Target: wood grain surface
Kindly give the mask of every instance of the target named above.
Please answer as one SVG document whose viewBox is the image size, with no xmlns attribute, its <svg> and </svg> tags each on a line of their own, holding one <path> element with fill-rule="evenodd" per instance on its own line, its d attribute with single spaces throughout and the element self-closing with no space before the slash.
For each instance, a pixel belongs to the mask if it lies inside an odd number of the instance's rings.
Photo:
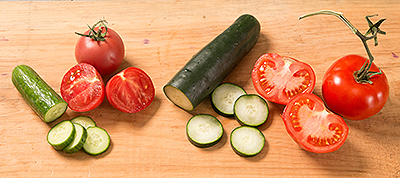
<svg viewBox="0 0 400 178">
<path fill-rule="evenodd" d="M 307 1 L 303 0 L 265 0 L 205 1 L 139 0 L 135 1 L 44 1 L 0 2 L 0 177 L 400 177 L 400 78 L 398 74 L 400 67 L 400 0 L 356 0 L 352 1 L 338 0 Z M 235 120 L 217 115 L 211 108 L 210 99 L 205 99 L 193 112 L 186 112 L 172 104 L 162 92 L 162 88 L 177 71 L 198 51 L 231 24 L 240 14 L 249 13 L 258 18 L 262 27 L 258 43 L 225 80 L 240 85 L 249 93 L 256 93 L 252 85 L 250 73 L 257 58 L 265 53 L 272 52 L 296 58 L 312 65 L 317 75 L 317 81 L 314 93 L 321 97 L 321 86 L 323 74 L 332 62 L 347 54 L 367 55 L 361 42 L 338 18 L 331 16 L 317 16 L 298 21 L 298 17 L 309 12 L 327 9 L 342 12 L 362 33 L 368 29 L 365 15 L 380 14 L 372 21 L 387 18 L 380 28 L 388 33 L 379 37 L 379 46 L 369 45 L 375 58 L 375 62 L 387 75 L 390 87 L 390 97 L 384 108 L 377 115 L 362 121 L 346 121 L 351 131 L 343 147 L 333 153 L 317 154 L 304 151 L 288 136 L 280 115 L 285 106 L 269 103 L 270 113 L 267 123 L 259 127 L 266 137 L 266 146 L 260 154 L 251 158 L 244 158 L 235 154 L 229 145 L 229 133 L 239 125 Z M 78 37 L 74 32 L 85 32 L 87 24 L 93 24 L 104 17 L 109 23 L 109 27 L 117 31 L 125 41 L 126 53 L 124 61 L 118 71 L 130 66 L 142 68 L 152 77 L 156 90 L 155 100 L 147 109 L 135 114 L 123 113 L 113 108 L 106 100 L 97 108 L 89 112 L 79 113 L 68 110 L 61 118 L 47 125 L 31 110 L 11 82 L 11 72 L 16 65 L 25 64 L 35 69 L 49 85 L 59 92 L 61 78 L 68 69 L 77 63 L 74 58 L 74 46 Z M 110 134 L 112 142 L 109 150 L 101 156 L 91 156 L 81 151 L 71 154 L 56 151 L 46 142 L 46 135 L 52 126 L 62 120 L 70 119 L 79 115 L 86 115 L 91 117 Z M 225 134 L 221 142 L 211 148 L 201 149 L 190 144 L 185 135 L 185 126 L 190 116 L 202 113 L 213 114 L 223 123 Z M 112 75 L 103 77 L 107 81 Z"/>
</svg>

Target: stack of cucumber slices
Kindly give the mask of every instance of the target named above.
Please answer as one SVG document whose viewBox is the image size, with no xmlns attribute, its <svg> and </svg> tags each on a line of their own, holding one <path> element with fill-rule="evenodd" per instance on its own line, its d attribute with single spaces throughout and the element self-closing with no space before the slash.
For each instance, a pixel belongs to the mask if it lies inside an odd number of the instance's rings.
<svg viewBox="0 0 400 178">
<path fill-rule="evenodd" d="M 110 137 L 106 131 L 102 128 L 98 127 L 91 117 L 84 116 L 79 116 L 69 120 L 64 120 L 52 127 L 48 133 L 47 138 L 48 143 L 55 149 L 64 151 L 66 153 L 71 154 L 76 152 L 82 149 L 87 153 L 91 155 L 98 155 L 103 153 L 109 149 L 110 143 Z"/>
<path fill-rule="evenodd" d="M 230 135 L 230 144 L 235 153 L 245 157 L 254 156 L 261 152 L 265 144 L 265 138 L 262 132 L 256 128 L 266 122 L 269 114 L 269 110 L 267 102 L 263 98 L 258 95 L 252 94 L 247 94 L 245 90 L 236 84 L 230 83 L 222 83 L 212 92 L 211 96 L 212 106 L 217 113 L 223 116 L 234 117 L 241 126 L 238 127 L 233 130 Z M 192 144 L 198 147 L 209 147 L 218 143 L 221 139 L 224 132 L 223 126 L 217 118 L 208 114 L 197 114 L 189 120 L 186 126 L 186 133 L 189 140 Z"/>
</svg>

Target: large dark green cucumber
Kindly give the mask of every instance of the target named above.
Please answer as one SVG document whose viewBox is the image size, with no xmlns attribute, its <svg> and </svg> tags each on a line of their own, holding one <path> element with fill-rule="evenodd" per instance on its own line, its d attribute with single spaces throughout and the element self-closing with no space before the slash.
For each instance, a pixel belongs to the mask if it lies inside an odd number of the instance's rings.
<svg viewBox="0 0 400 178">
<path fill-rule="evenodd" d="M 61 116 L 65 112 L 67 108 L 67 104 L 42 78 L 30 67 L 26 65 L 18 65 L 13 69 L 12 76 L 12 81 L 14 85 L 19 92 L 32 109 L 41 117 L 44 122 L 48 123 L 53 121 Z"/>
<path fill-rule="evenodd" d="M 261 27 L 257 19 L 253 15 L 245 14 L 238 18 L 235 22 L 202 49 L 179 71 L 175 75 L 164 87 L 163 90 L 168 99 L 176 105 L 187 111 L 191 111 L 207 97 L 226 77 L 251 50 L 257 42 L 260 32 Z"/>
</svg>

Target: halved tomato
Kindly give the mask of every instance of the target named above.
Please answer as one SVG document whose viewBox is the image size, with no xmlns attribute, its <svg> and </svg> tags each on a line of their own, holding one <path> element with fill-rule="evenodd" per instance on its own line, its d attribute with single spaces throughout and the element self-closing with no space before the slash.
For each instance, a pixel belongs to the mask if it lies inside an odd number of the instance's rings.
<svg viewBox="0 0 400 178">
<path fill-rule="evenodd" d="M 314 89 L 316 80 L 315 73 L 311 66 L 306 63 L 297 60 L 290 57 L 281 56 L 278 54 L 272 53 L 268 53 L 261 56 L 256 62 L 252 71 L 252 78 L 253 84 L 257 92 L 267 100 L 273 102 L 280 104 L 287 104 L 291 98 L 299 94 L 304 93 L 312 93 Z"/>
<path fill-rule="evenodd" d="M 91 110 L 99 106 L 103 101 L 105 97 L 105 88 L 103 80 L 101 76 L 93 66 L 89 64 L 85 63 L 81 63 L 74 66 L 68 71 L 65 74 L 62 80 L 60 91 L 63 98 L 68 104 L 71 109 L 78 112 L 83 112 Z"/>
<path fill-rule="evenodd" d="M 293 139 L 296 142 L 305 150 L 316 153 L 325 153 L 332 152 L 340 148 L 344 143 L 348 135 L 348 127 L 343 118 L 327 110 L 322 100 L 317 96 L 313 94 L 300 94 L 293 98 L 286 106 L 283 112 L 282 117 L 288 133 Z"/>
<path fill-rule="evenodd" d="M 138 68 L 133 67 L 129 67 L 114 76 L 107 82 L 106 89 L 106 96 L 110 104 L 115 108 L 123 112 L 130 113 L 136 113 L 144 109 L 150 105 L 154 99 L 155 93 L 155 89 L 151 79 L 144 71 Z"/>
</svg>

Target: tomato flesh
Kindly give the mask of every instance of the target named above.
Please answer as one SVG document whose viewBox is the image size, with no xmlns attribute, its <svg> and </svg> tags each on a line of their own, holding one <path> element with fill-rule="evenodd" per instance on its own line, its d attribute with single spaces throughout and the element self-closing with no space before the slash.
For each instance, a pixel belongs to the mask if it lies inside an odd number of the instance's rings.
<svg viewBox="0 0 400 178">
<path fill-rule="evenodd" d="M 348 127 L 342 118 L 326 109 L 322 100 L 314 94 L 300 94 L 293 98 L 286 106 L 282 115 L 282 118 L 285 124 L 286 129 L 290 136 L 305 150 L 317 153 L 325 153 L 332 152 L 340 148 L 346 140 L 348 133 Z"/>
<path fill-rule="evenodd" d="M 101 76 L 91 64 L 82 63 L 74 66 L 67 72 L 65 74 L 62 80 L 60 91 L 63 98 L 68 104 L 69 108 L 73 110 L 78 112 L 82 112 L 89 111 L 97 107 L 101 104 L 105 97 L 105 88 L 104 83 Z"/>
<path fill-rule="evenodd" d="M 357 83 L 353 75 L 355 71 L 358 71 L 367 59 L 358 55 L 347 55 L 334 62 L 326 72 L 323 79 L 322 86 L 322 92 L 324 100 L 329 109 L 347 119 L 352 120 L 362 120 L 370 117 L 376 114 L 383 108 L 389 97 L 389 87 L 386 75 L 382 71 L 382 74 L 373 76 L 370 79 L 374 84 L 362 83 Z M 372 71 L 379 71 L 379 69 L 373 62 L 370 69 Z"/>
<path fill-rule="evenodd" d="M 123 112 L 130 113 L 136 113 L 146 108 L 151 104 L 154 99 L 155 93 L 155 89 L 151 79 L 144 71 L 138 68 L 130 67 L 113 76 L 107 83 L 106 88 L 106 96 L 111 105 L 115 108 Z"/>
<path fill-rule="evenodd" d="M 314 71 L 311 66 L 305 63 L 289 57 L 281 56 L 277 54 L 273 53 L 268 53 L 261 56 L 256 62 L 253 69 L 252 74 L 252 78 L 253 84 L 257 92 L 267 100 L 280 104 L 287 104 L 291 98 L 299 94 L 304 93 L 310 93 L 313 91 L 315 84 L 315 75 Z"/>
<path fill-rule="evenodd" d="M 125 53 L 125 49 L 123 41 L 121 37 L 112 29 L 108 27 L 106 36 L 104 41 L 96 41 L 88 37 L 83 36 L 79 37 L 76 43 L 75 50 L 75 58 L 78 63 L 86 63 L 90 64 L 95 67 L 98 72 L 103 76 L 110 74 L 118 69 L 122 62 L 124 58 Z M 89 34 L 89 30 L 83 34 L 88 35 Z M 99 27 L 97 27 L 93 30 L 98 31 Z M 105 32 L 105 28 L 102 28 L 102 31 Z"/>
</svg>

